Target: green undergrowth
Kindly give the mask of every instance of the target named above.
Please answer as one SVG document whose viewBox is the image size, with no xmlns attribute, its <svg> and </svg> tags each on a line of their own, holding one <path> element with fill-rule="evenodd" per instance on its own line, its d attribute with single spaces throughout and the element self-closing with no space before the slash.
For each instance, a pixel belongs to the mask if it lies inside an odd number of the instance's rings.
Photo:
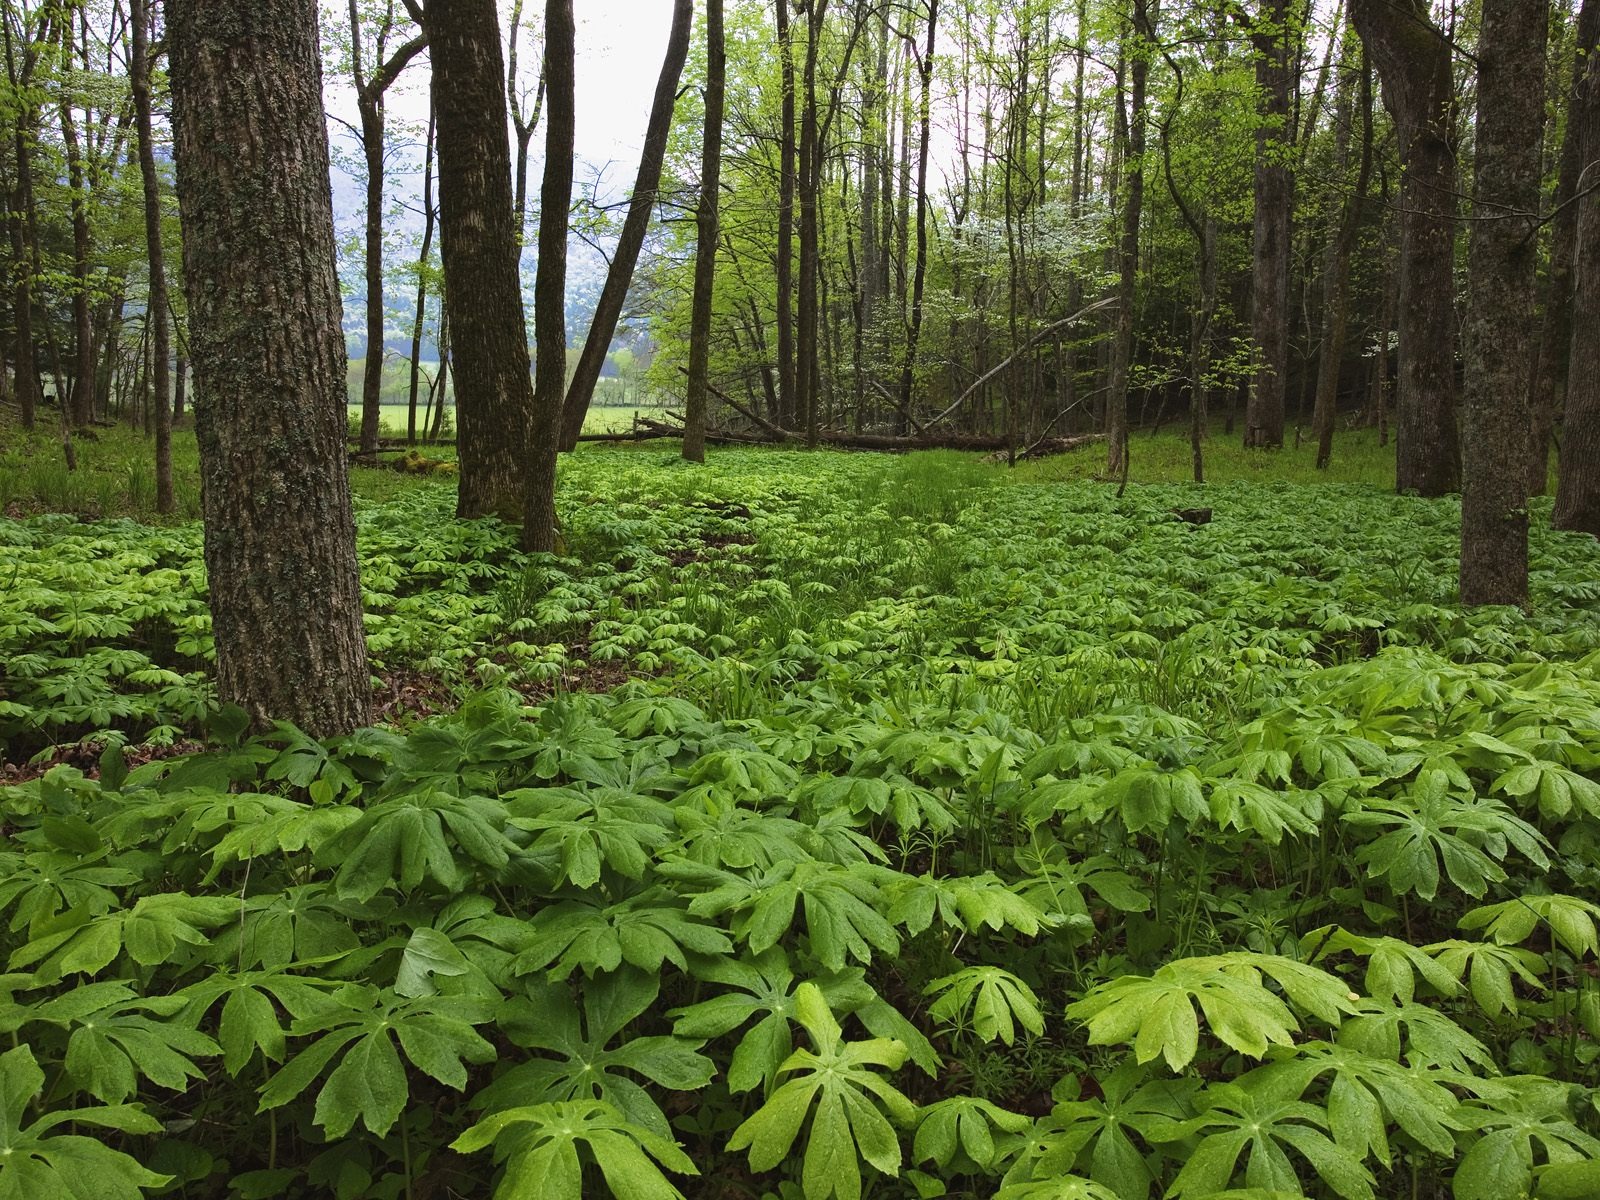
<svg viewBox="0 0 1600 1200">
<path fill-rule="evenodd" d="M 1130 486 L 1023 482 L 954 454 L 886 458 L 750 451 L 687 467 L 664 453 L 581 453 L 566 465 L 560 498 L 569 554 L 528 559 L 501 525 L 454 521 L 448 484 L 419 483 L 357 505 L 374 673 L 446 680 L 458 708 L 318 743 L 287 727 L 255 736 L 212 702 L 198 531 L 46 517 L 0 524 L 2 726 L 14 759 L 64 737 L 100 736 L 96 771 L 67 766 L 0 793 L 0 923 L 3 927 L 0 1196 L 365 1197 L 1002 1197 L 1006 1199 L 1581 1197 L 1600 1193 L 1600 906 L 1600 550 L 1535 520 L 1531 608 L 1461 611 L 1454 598 L 1456 507 L 1355 486 Z M 148 763 L 138 744 L 187 732 L 208 726 L 204 752 Z M 634 677 L 604 695 L 582 690 L 601 667 Z M 1172 511 L 1200 504 L 1214 520 L 1194 527 Z"/>
</svg>

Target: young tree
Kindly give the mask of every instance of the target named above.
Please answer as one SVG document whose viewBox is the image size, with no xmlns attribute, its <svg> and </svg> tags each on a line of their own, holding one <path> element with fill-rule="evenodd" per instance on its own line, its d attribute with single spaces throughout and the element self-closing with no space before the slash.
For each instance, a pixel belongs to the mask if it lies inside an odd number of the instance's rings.
<svg viewBox="0 0 1600 1200">
<path fill-rule="evenodd" d="M 689 461 L 704 462 L 712 305 L 715 287 L 725 83 L 725 53 L 722 0 L 707 0 L 707 73 L 701 166 L 700 196 L 697 211 L 697 237 L 684 434 L 682 454 Z"/>
<path fill-rule="evenodd" d="M 1459 482 L 1459 445 L 1455 409 L 1454 367 L 1456 338 L 1454 304 L 1455 173 L 1454 92 L 1450 45 L 1430 18 L 1427 0 L 1351 0 L 1350 13 L 1381 79 L 1384 104 L 1394 119 L 1401 157 L 1399 298 L 1396 325 L 1399 343 L 1397 489 L 1434 497 L 1456 490 Z"/>
<path fill-rule="evenodd" d="M 1289 351 L 1290 225 L 1294 182 L 1286 155 L 1290 142 L 1290 0 L 1264 0 L 1250 36 L 1256 52 L 1256 80 L 1263 100 L 1256 136 L 1252 297 L 1252 332 L 1257 358 L 1246 410 L 1244 443 L 1247 447 L 1276 448 L 1283 446 Z"/>
<path fill-rule="evenodd" d="M 692 0 L 674 0 L 673 19 L 649 117 L 638 170 L 628 210 L 563 407 L 560 440 L 562 449 L 569 450 L 575 446 L 621 314 L 657 200 L 679 80 L 687 56 L 694 11 Z"/>
<path fill-rule="evenodd" d="M 1146 99 L 1151 30 L 1146 0 L 1133 0 L 1132 23 L 1124 42 L 1125 69 L 1131 81 L 1126 98 L 1119 84 L 1117 99 L 1118 136 L 1124 139 L 1122 208 L 1117 259 L 1118 266 L 1117 303 L 1106 413 L 1109 474 L 1124 473 L 1128 464 L 1128 396 L 1134 335 L 1134 299 L 1138 273 L 1140 228 L 1144 195 L 1144 158 L 1148 117 Z"/>
<path fill-rule="evenodd" d="M 1549 0 L 1483 0 L 1478 60 L 1474 209 L 1469 251 L 1469 301 L 1464 340 L 1466 364 L 1462 422 L 1463 470 L 1460 595 L 1464 604 L 1520 604 L 1526 602 L 1528 585 L 1528 526 L 1526 473 L 1530 383 L 1535 365 L 1534 315 L 1547 19 Z"/>
<path fill-rule="evenodd" d="M 152 344 L 154 390 L 156 505 L 158 513 L 170 513 L 174 507 L 171 450 L 172 407 L 170 403 L 170 344 L 166 272 L 162 240 L 160 190 L 153 145 L 149 39 L 150 29 L 150 0 L 131 0 L 131 32 L 130 69 L 132 92 L 136 110 L 136 127 L 143 196 L 149 285 L 147 315 L 153 327 Z"/>
<path fill-rule="evenodd" d="M 437 124 L 441 243 L 445 280 L 445 303 L 453 344 L 460 472 L 457 512 L 463 519 L 495 514 L 510 522 L 523 519 L 528 473 L 529 426 L 534 402 L 519 274 L 519 237 L 514 225 L 505 84 L 495 0 L 429 0 L 425 15 L 432 65 L 432 95 Z"/>
<path fill-rule="evenodd" d="M 179 204 L 183 223 L 207 565 L 220 693 L 260 722 L 283 718 L 320 737 L 349 731 L 370 719 L 370 697 L 354 531 L 344 446 L 346 358 L 337 277 L 315 0 L 167 0 Z"/>
<path fill-rule="evenodd" d="M 528 477 L 522 545 L 528 552 L 548 552 L 556 549 L 555 485 L 561 411 L 565 389 L 566 351 L 565 316 L 566 256 L 572 190 L 575 131 L 575 36 L 572 0 L 547 0 L 545 15 L 545 68 L 548 110 L 538 245 L 538 272 L 535 285 L 536 376 L 531 441 L 531 469 Z"/>
<path fill-rule="evenodd" d="M 359 0 L 348 0 L 351 81 L 355 91 L 360 122 L 359 136 L 366 174 L 364 235 L 366 334 L 367 351 L 363 371 L 359 451 L 367 455 L 377 450 L 381 416 L 381 385 L 385 344 L 383 250 L 386 132 L 385 95 L 404 69 L 426 45 L 425 32 L 409 38 L 385 58 L 396 23 L 395 0 L 386 0 L 380 15 L 369 14 L 364 22 Z M 364 66 L 366 27 L 373 25 L 371 71 Z"/>
</svg>

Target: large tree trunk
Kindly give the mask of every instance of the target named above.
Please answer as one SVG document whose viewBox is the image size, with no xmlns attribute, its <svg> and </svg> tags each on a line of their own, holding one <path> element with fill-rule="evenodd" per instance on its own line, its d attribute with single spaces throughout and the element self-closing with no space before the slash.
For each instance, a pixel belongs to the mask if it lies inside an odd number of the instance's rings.
<svg viewBox="0 0 1600 1200">
<path fill-rule="evenodd" d="M 1535 364 L 1534 320 L 1541 168 L 1541 148 L 1548 0 L 1483 0 L 1478 62 L 1474 215 L 1469 248 L 1469 301 L 1464 340 L 1466 366 L 1463 396 L 1463 471 L 1460 593 L 1463 604 L 1523 604 L 1528 595 L 1528 522 L 1526 476 L 1530 382 Z"/>
<path fill-rule="evenodd" d="M 686 57 L 693 20 L 692 0 L 674 0 L 673 19 L 648 121 L 638 170 L 629 207 L 580 356 L 565 398 L 561 421 L 560 442 L 562 450 L 572 450 L 580 433 L 621 314 L 656 203 L 678 84 Z"/>
<path fill-rule="evenodd" d="M 548 108 L 538 243 L 538 271 L 535 286 L 536 383 L 534 388 L 531 451 L 522 546 L 528 552 L 553 552 L 556 548 L 557 519 L 555 505 L 558 444 L 565 383 L 566 344 L 565 309 L 567 246 L 572 192 L 575 127 L 575 33 L 572 0 L 547 0 L 545 14 L 545 72 Z"/>
<path fill-rule="evenodd" d="M 1382 79 L 1384 104 L 1393 117 L 1398 136 L 1402 168 L 1398 312 L 1397 489 L 1434 497 L 1456 490 L 1459 483 L 1459 445 L 1455 409 L 1455 344 L 1454 282 L 1455 190 L 1454 88 L 1449 44 L 1430 20 L 1426 0 L 1350 0 L 1350 14 Z"/>
<path fill-rule="evenodd" d="M 519 274 L 519 240 L 514 226 L 504 75 L 495 0 L 430 0 L 427 13 L 438 142 L 441 247 L 446 280 L 445 295 L 455 359 L 455 391 L 460 471 L 457 513 L 462 518 L 496 515 L 511 522 L 523 519 L 530 426 L 534 403 Z"/>
<path fill-rule="evenodd" d="M 1550 444 L 1556 420 L 1561 412 L 1567 386 L 1573 326 L 1572 317 L 1573 271 L 1579 207 L 1574 200 L 1586 163 L 1580 151 L 1581 124 L 1571 118 L 1582 108 L 1579 93 L 1584 81 L 1583 66 L 1593 58 L 1600 38 L 1600 0 L 1584 0 L 1578 14 L 1572 86 L 1569 92 L 1568 121 L 1561 148 L 1545 289 L 1545 308 L 1531 402 L 1531 426 L 1528 486 L 1530 495 L 1543 495 L 1548 485 Z"/>
<path fill-rule="evenodd" d="M 206 560 L 221 697 L 242 706 L 257 723 L 283 718 L 320 737 L 352 730 L 370 718 L 370 689 L 345 449 L 345 352 L 337 277 L 315 0 L 167 0 L 174 129 L 194 365 Z"/>
<path fill-rule="evenodd" d="M 705 454 L 711 322 L 715 286 L 723 119 L 725 99 L 725 47 L 722 0 L 707 0 L 707 64 L 699 204 L 696 213 L 697 232 L 685 414 L 685 429 L 681 455 L 688 461 L 703 462 Z"/>
<path fill-rule="evenodd" d="M 1252 292 L 1252 332 L 1256 357 L 1253 381 L 1246 407 L 1244 446 L 1271 449 L 1283 446 L 1288 362 L 1290 239 L 1293 180 L 1287 154 L 1289 139 L 1290 57 L 1289 0 L 1264 0 L 1252 40 L 1256 54 L 1256 83 L 1261 92 L 1262 109 L 1256 134 Z"/>
<path fill-rule="evenodd" d="M 170 405 L 169 336 L 166 277 L 162 239 L 159 182 L 153 147 L 149 51 L 149 0 L 131 0 L 131 82 L 136 111 L 137 144 L 142 178 L 149 283 L 148 318 L 153 325 L 156 508 L 159 513 L 170 513 L 174 506 L 171 451 L 172 410 Z"/>
<path fill-rule="evenodd" d="M 1552 523 L 1558 528 L 1581 530 L 1600 537 L 1600 336 L 1595 335 L 1600 326 L 1600 194 L 1591 187 L 1578 203 L 1572 311 L 1572 334 L 1558 488 Z M 1591 53 L 1581 65 L 1582 76 L 1575 84 L 1573 106 L 1569 114 L 1570 136 L 1578 136 L 1580 160 L 1585 163 L 1600 161 L 1600 54 Z M 1592 22 L 1594 0 L 1586 0 L 1585 15 Z"/>
</svg>

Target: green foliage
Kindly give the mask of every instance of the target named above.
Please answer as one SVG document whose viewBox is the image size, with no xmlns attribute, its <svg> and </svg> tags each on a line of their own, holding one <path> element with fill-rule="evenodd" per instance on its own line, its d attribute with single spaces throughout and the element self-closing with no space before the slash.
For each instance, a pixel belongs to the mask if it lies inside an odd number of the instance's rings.
<svg viewBox="0 0 1600 1200">
<path fill-rule="evenodd" d="M 257 733 L 211 703 L 196 531 L 41 519 L 3 523 L 6 750 L 17 760 L 66 731 L 100 739 L 39 778 L 0 790 L 0 1030 L 17 1040 L 0 1065 L 14 1112 L 0 1187 L 50 1196 L 78 1169 L 108 1196 L 397 1197 L 438 1185 L 467 1195 L 675 1197 L 694 1173 L 737 1190 L 798 1198 L 956 1194 L 1016 1197 L 1584 1195 L 1600 1152 L 1600 991 L 1592 974 L 1600 941 L 1600 684 L 1593 546 L 1536 530 L 1532 611 L 1463 612 L 1437 576 L 1454 549 L 1451 505 L 1357 491 L 1214 486 L 1210 527 L 1173 520 L 1190 489 L 1103 490 L 1016 482 L 944 461 L 730 452 L 712 474 L 640 453 L 578 454 L 562 490 L 570 556 L 523 558 L 498 524 L 454 522 L 447 485 L 424 483 L 360 511 L 369 630 L 379 672 L 434 681 L 440 711 L 320 743 L 284 726 Z M 151 761 L 145 735 L 201 732 L 205 746 Z M 576 689 L 600 661 L 636 676 L 606 695 Z M 105 714 L 65 706 L 96 679 Z"/>
</svg>

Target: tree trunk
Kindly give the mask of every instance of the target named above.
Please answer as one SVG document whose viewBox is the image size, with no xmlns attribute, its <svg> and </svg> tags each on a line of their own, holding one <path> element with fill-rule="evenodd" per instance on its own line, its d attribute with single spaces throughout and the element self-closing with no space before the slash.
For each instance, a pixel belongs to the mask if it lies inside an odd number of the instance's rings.
<svg viewBox="0 0 1600 1200">
<path fill-rule="evenodd" d="M 931 89 L 938 17 L 939 0 L 928 0 L 926 42 L 919 56 L 913 43 L 908 40 L 907 51 L 915 58 L 920 86 L 918 106 L 919 138 L 915 204 L 916 242 L 906 352 L 900 380 L 900 400 L 905 412 L 911 408 L 916 360 L 922 324 L 927 265 L 927 181 L 931 134 Z"/>
<path fill-rule="evenodd" d="M 565 308 L 567 245 L 572 192 L 575 130 L 575 32 L 572 0 L 547 0 L 545 12 L 545 71 L 548 107 L 538 242 L 538 270 L 535 286 L 535 380 L 531 437 L 531 467 L 527 484 L 522 546 L 528 552 L 554 552 L 558 544 L 555 493 L 561 415 L 565 386 L 566 343 Z"/>
<path fill-rule="evenodd" d="M 1347 327 L 1349 265 L 1358 232 L 1371 165 L 1372 150 L 1371 73 L 1363 53 L 1358 69 L 1360 77 L 1358 86 L 1362 125 L 1361 159 L 1354 188 L 1345 198 L 1337 227 L 1331 234 L 1323 271 L 1323 303 L 1324 315 L 1313 422 L 1317 440 L 1316 468 L 1323 471 L 1330 466 L 1339 387 Z M 1347 170 L 1352 121 L 1352 105 L 1348 81 L 1340 80 L 1337 97 L 1336 164 L 1341 179 Z"/>
<path fill-rule="evenodd" d="M 797 189 L 799 206 L 799 274 L 796 361 L 796 391 L 799 408 L 798 417 L 803 421 L 809 447 L 817 445 L 818 415 L 817 391 L 819 314 L 818 309 L 818 232 L 817 195 L 819 189 L 816 78 L 820 36 L 829 0 L 803 0 L 808 34 L 803 72 Z"/>
<path fill-rule="evenodd" d="M 1126 151 L 1123 157 L 1124 180 L 1118 262 L 1117 308 L 1112 346 L 1106 414 L 1106 431 L 1108 446 L 1107 472 L 1114 477 L 1126 471 L 1128 452 L 1128 393 L 1134 334 L 1134 300 L 1138 269 L 1140 225 L 1144 192 L 1143 161 L 1146 137 L 1146 90 L 1148 63 L 1144 42 L 1150 33 L 1146 0 L 1134 0 L 1133 30 L 1124 53 L 1131 86 L 1126 100 L 1118 82 L 1118 135 L 1125 139 Z"/>
<path fill-rule="evenodd" d="M 130 58 L 133 98 L 135 103 L 138 150 L 142 180 L 149 283 L 148 319 L 153 325 L 156 510 L 162 514 L 174 511 L 171 448 L 172 411 L 170 405 L 168 300 L 162 240 L 159 182 L 153 147 L 149 51 L 149 0 L 131 0 L 132 44 Z"/>
<path fill-rule="evenodd" d="M 1402 165 L 1399 282 L 1396 329 L 1398 335 L 1397 444 L 1397 489 L 1435 497 L 1457 490 L 1460 474 L 1454 386 L 1456 330 L 1454 308 L 1455 167 L 1454 90 L 1449 44 L 1430 20 L 1426 0 L 1351 0 L 1350 13 L 1382 81 L 1383 102 L 1395 121 Z"/>
<path fill-rule="evenodd" d="M 458 517 L 469 518 L 492 515 L 514 522 L 524 517 L 530 426 L 534 403 L 519 273 L 519 241 L 514 224 L 504 75 L 495 0 L 430 0 L 427 13 L 438 142 L 441 247 L 446 280 L 445 297 L 455 355 L 455 386 L 459 465 Z"/>
<path fill-rule="evenodd" d="M 511 17 L 506 81 L 510 112 L 516 139 L 514 211 L 518 246 L 523 244 L 526 228 L 526 189 L 529 159 L 529 148 L 543 108 L 546 86 L 542 54 L 531 108 L 525 111 L 517 89 L 519 35 L 521 31 L 524 0 L 514 0 Z"/>
<path fill-rule="evenodd" d="M 1568 121 L 1561 148 L 1545 292 L 1545 310 L 1540 335 L 1538 362 L 1530 405 L 1532 426 L 1528 475 L 1529 495 L 1544 495 L 1548 485 L 1550 444 L 1556 419 L 1561 412 L 1567 386 L 1573 326 L 1572 315 L 1574 255 L 1579 205 L 1573 202 L 1586 164 L 1579 147 L 1580 124 L 1571 119 L 1581 108 L 1579 90 L 1583 81 L 1583 66 L 1593 58 L 1600 38 L 1600 0 L 1584 0 L 1578 14 L 1573 78 L 1569 92 Z"/>
<path fill-rule="evenodd" d="M 689 374 L 685 405 L 685 431 L 681 455 L 688 461 L 704 462 L 705 450 L 711 321 L 715 285 L 722 136 L 725 96 L 725 53 L 722 0 L 707 0 L 707 73 L 701 165 L 700 196 L 696 217 L 697 235 L 689 351 Z"/>
<path fill-rule="evenodd" d="M 346 356 L 337 283 L 316 0 L 167 0 L 175 143 L 194 364 L 206 558 L 221 697 L 242 706 L 257 724 L 284 718 L 317 737 L 344 733 L 370 720 L 370 689 L 345 449 Z"/>
<path fill-rule="evenodd" d="M 781 111 L 778 220 L 776 254 L 776 314 L 779 397 L 776 421 L 793 428 L 804 415 L 798 411 L 793 292 L 793 265 L 796 181 L 795 85 L 789 0 L 774 0 L 781 75 Z"/>
<path fill-rule="evenodd" d="M 88 211 L 88 194 L 72 98 L 64 72 L 60 81 L 59 116 L 66 156 L 71 197 L 73 241 L 73 278 L 72 305 L 75 363 L 70 402 L 63 398 L 74 424 L 82 426 L 92 421 L 95 372 L 93 327 L 89 279 L 92 250 Z M 70 60 L 73 42 L 71 17 L 60 22 L 62 53 Z"/>
<path fill-rule="evenodd" d="M 1289 354 L 1289 320 L 1290 229 L 1293 181 L 1287 156 L 1290 136 L 1289 0 L 1264 0 L 1251 38 L 1256 54 L 1256 83 L 1262 94 L 1260 122 L 1256 132 L 1252 293 L 1252 333 L 1256 358 L 1253 381 L 1246 408 L 1244 444 L 1247 448 L 1281 448 L 1284 439 L 1285 401 Z"/>
<path fill-rule="evenodd" d="M 417 286 L 411 344 L 407 422 L 407 442 L 413 446 L 417 439 L 417 404 L 420 380 L 420 357 L 426 310 L 428 274 L 437 220 L 437 211 L 433 199 L 434 169 L 435 119 L 430 103 L 429 118 L 425 140 L 423 191 L 424 234 L 417 265 Z"/>
<path fill-rule="evenodd" d="M 563 406 L 560 435 L 561 449 L 572 450 L 580 433 L 621 314 L 657 200 L 677 88 L 686 57 L 693 20 L 692 0 L 674 0 L 673 21 L 649 116 L 640 162 L 629 206 L 597 305 Z"/>
<path fill-rule="evenodd" d="M 1591 187 L 1578 202 L 1572 309 L 1572 334 L 1557 497 L 1552 522 L 1556 528 L 1578 530 L 1600 537 L 1600 339 L 1595 332 L 1600 326 L 1600 194 Z M 1573 106 L 1569 114 L 1569 136 L 1578 136 L 1580 161 L 1591 164 L 1600 159 L 1600 54 L 1590 53 L 1581 65 L 1581 78 L 1575 81 Z"/>
<path fill-rule="evenodd" d="M 1535 363 L 1534 315 L 1538 241 L 1545 61 L 1548 0 L 1483 0 L 1478 59 L 1478 109 L 1476 126 L 1474 219 L 1469 244 L 1469 303 L 1464 338 L 1466 361 L 1462 431 L 1463 467 L 1460 594 L 1463 604 L 1524 604 L 1528 595 L 1528 522 L 1526 476 L 1530 383 Z"/>
</svg>

